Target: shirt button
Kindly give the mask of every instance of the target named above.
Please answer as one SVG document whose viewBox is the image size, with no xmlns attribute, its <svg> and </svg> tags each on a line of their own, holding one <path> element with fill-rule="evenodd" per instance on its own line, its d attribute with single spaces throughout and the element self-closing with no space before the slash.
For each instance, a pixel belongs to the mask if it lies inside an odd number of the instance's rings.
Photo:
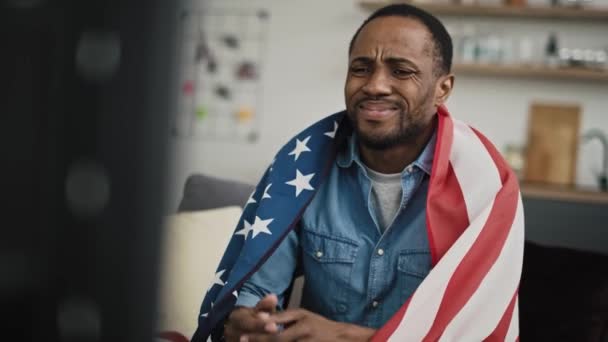
<svg viewBox="0 0 608 342">
<path fill-rule="evenodd" d="M 323 256 L 323 252 L 321 251 L 317 251 L 315 255 L 317 258 L 321 258 Z"/>
<path fill-rule="evenodd" d="M 384 254 L 384 250 L 382 249 L 378 249 L 377 252 L 378 255 L 382 256 Z"/>
<path fill-rule="evenodd" d="M 412 173 L 413 169 L 413 168 L 411 165 L 409 166 L 405 169 L 406 173 Z"/>
<path fill-rule="evenodd" d="M 372 303 L 372 307 L 374 308 L 378 307 L 379 303 L 377 301 L 373 301 Z"/>
</svg>

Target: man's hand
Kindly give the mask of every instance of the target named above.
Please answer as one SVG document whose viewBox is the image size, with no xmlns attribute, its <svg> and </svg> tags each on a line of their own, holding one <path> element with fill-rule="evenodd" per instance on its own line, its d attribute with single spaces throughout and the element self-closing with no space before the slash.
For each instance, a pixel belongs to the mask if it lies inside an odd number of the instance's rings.
<svg viewBox="0 0 608 342">
<path fill-rule="evenodd" d="M 329 320 L 319 315 L 303 309 L 294 309 L 274 314 L 269 317 L 265 326 L 265 333 L 255 333 L 247 334 L 245 339 L 249 342 L 274 341 L 286 342 L 292 341 L 368 341 L 374 334 L 375 330 L 350 324 L 337 322 Z M 279 324 L 285 325 L 285 329 L 280 332 L 278 328 Z"/>
<path fill-rule="evenodd" d="M 255 308 L 239 307 L 232 311 L 224 327 L 224 335 L 227 341 L 231 342 L 236 341 L 241 341 L 241 336 L 248 334 L 256 334 L 256 336 L 265 337 L 269 338 L 271 334 L 265 328 L 269 318 L 270 314 L 274 312 L 277 305 L 278 300 L 276 295 L 271 294 L 259 301 Z"/>
</svg>

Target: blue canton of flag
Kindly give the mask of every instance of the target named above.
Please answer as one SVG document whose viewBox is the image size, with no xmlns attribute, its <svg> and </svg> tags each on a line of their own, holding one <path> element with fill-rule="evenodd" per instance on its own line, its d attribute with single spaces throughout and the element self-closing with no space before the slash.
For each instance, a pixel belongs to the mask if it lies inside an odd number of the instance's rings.
<svg viewBox="0 0 608 342">
<path fill-rule="evenodd" d="M 241 286 L 266 260 L 295 225 L 321 183 L 329 162 L 333 161 L 335 152 L 334 142 L 340 123 L 344 116 L 344 111 L 325 118 L 300 133 L 280 150 L 246 203 L 234 233 L 222 258 L 202 304 L 199 319 L 199 326 L 191 341 L 206 341 L 211 334 L 214 340 L 222 339 L 222 325 L 215 329 L 226 317 L 234 306 Z"/>
</svg>

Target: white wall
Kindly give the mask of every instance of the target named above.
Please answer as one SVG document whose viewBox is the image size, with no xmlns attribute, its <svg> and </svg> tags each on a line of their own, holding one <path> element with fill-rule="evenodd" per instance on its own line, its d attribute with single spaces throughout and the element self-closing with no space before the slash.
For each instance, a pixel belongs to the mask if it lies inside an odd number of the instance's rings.
<svg viewBox="0 0 608 342">
<path fill-rule="evenodd" d="M 204 141 L 174 137 L 172 144 L 174 155 L 170 203 L 177 203 L 184 181 L 189 174 L 198 172 L 255 183 L 279 147 L 300 130 L 326 115 L 343 109 L 343 86 L 346 69 L 348 43 L 355 30 L 369 13 L 359 8 L 354 0 L 319 0 L 297 1 L 273 0 L 215 0 L 206 2 L 206 6 L 217 8 L 251 7 L 268 9 L 271 14 L 268 47 L 262 79 L 264 89 L 261 104 L 261 137 L 256 143 Z M 583 111 L 582 131 L 596 127 L 608 132 L 607 101 L 608 83 L 601 83 L 491 78 L 457 75 L 454 93 L 448 102 L 448 106 L 453 115 L 480 129 L 501 149 L 508 143 L 525 143 L 528 105 L 534 100 L 550 100 L 581 103 Z M 541 42 L 549 30 L 556 30 L 565 43 L 608 47 L 608 24 L 592 23 L 567 23 L 519 21 L 479 19 L 486 29 L 516 35 L 529 35 Z M 600 162 L 599 147 L 592 144 L 582 148 L 579 153 L 578 184 L 594 184 L 593 168 L 599 169 Z M 446 19 L 450 26 L 458 25 L 462 19 Z M 608 0 L 601 0 L 608 5 Z"/>
</svg>

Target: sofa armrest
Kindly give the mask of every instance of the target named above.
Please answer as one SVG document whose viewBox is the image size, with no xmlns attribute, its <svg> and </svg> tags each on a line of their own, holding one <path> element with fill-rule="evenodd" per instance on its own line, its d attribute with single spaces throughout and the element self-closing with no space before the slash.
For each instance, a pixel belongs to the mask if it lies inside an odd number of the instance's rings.
<svg viewBox="0 0 608 342">
<path fill-rule="evenodd" d="M 252 185 L 236 181 L 222 179 L 200 174 L 192 174 L 187 180 L 184 187 L 183 196 L 178 208 L 178 212 L 205 210 L 219 208 L 229 206 L 238 206 L 242 207 L 255 187 Z"/>
</svg>

